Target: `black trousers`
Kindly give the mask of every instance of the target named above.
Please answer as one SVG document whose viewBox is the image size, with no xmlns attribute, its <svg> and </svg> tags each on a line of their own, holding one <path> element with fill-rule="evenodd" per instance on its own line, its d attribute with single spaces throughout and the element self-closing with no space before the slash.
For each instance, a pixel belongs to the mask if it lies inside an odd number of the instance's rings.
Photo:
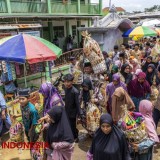
<svg viewBox="0 0 160 160">
<path fill-rule="evenodd" d="M 77 123 L 76 118 L 69 118 L 69 121 L 71 128 L 74 138 L 74 139 L 78 138 L 78 130 L 76 126 L 77 125 L 76 121 Z"/>
</svg>

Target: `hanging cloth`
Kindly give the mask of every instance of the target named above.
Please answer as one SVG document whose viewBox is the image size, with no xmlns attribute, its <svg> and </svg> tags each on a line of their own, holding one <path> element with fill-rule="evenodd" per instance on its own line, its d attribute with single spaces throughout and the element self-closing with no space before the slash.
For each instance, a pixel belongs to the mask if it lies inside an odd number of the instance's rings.
<svg viewBox="0 0 160 160">
<path fill-rule="evenodd" d="M 7 72 L 6 62 L 4 61 L 2 61 L 2 69 L 4 73 L 8 73 Z"/>
<path fill-rule="evenodd" d="M 16 77 L 15 64 L 13 63 L 11 63 L 11 67 L 12 77 L 14 81 L 16 78 Z"/>
<path fill-rule="evenodd" d="M 8 76 L 8 80 L 11 81 L 13 80 L 12 73 L 11 64 L 8 62 L 6 62 L 7 72 Z"/>
<path fill-rule="evenodd" d="M 36 68 L 36 64 L 30 64 L 30 69 L 32 73 L 37 73 L 37 70 L 34 68 Z"/>
<path fill-rule="evenodd" d="M 18 63 L 15 63 L 15 65 L 16 75 L 20 76 L 18 75 L 22 74 L 20 72 L 20 68 Z"/>
<path fill-rule="evenodd" d="M 40 62 L 38 67 L 40 68 L 38 68 L 39 72 L 43 72 L 44 71 L 44 67 L 43 62 Z"/>
</svg>

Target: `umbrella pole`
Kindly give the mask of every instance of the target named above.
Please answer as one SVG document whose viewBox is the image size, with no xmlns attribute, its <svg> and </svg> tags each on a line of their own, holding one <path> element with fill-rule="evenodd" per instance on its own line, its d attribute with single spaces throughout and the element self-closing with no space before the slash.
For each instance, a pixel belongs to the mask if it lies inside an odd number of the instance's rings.
<svg viewBox="0 0 160 160">
<path fill-rule="evenodd" d="M 24 76 L 25 84 L 25 88 L 27 88 L 27 84 L 26 75 L 26 66 L 24 62 Z"/>
</svg>

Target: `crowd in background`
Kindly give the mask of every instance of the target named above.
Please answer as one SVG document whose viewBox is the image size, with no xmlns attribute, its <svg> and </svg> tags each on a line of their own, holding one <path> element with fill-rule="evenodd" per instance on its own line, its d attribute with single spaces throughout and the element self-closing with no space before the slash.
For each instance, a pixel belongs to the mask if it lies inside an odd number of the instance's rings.
<svg viewBox="0 0 160 160">
<path fill-rule="evenodd" d="M 101 114 L 98 130 L 95 131 L 90 149 L 87 153 L 87 160 L 130 160 L 132 158 L 136 160 L 152 160 L 153 146 L 159 143 L 159 139 L 156 130 L 160 117 L 160 40 L 156 37 L 152 38 L 145 38 L 138 42 L 132 45 L 127 44 L 123 44 L 120 46 L 114 45 L 114 51 L 109 53 L 103 51 L 104 58 L 106 63 L 107 71 L 101 74 L 95 75 L 90 62 L 86 60 L 81 61 L 77 61 L 75 57 L 70 57 L 71 64 L 69 70 L 70 73 L 65 75 L 63 79 L 65 95 L 63 99 L 57 89 L 49 82 L 43 83 L 40 88 L 39 92 L 43 95 L 44 99 L 43 112 L 43 117 L 40 118 L 35 106 L 29 102 L 29 90 L 25 89 L 18 92 L 21 111 L 21 115 L 13 116 L 12 118 L 22 117 L 23 124 L 28 141 L 34 141 L 34 125 L 43 123 L 43 127 L 42 131 L 44 135 L 44 140 L 49 144 L 49 148 L 45 150 L 46 160 L 71 160 L 74 149 L 74 144 L 79 142 L 77 124 L 77 118 L 80 118 L 83 127 L 87 127 L 86 120 L 86 116 L 87 108 L 89 103 L 95 104 L 98 108 Z M 122 116 L 124 110 L 120 107 L 127 104 L 127 110 L 132 111 L 139 112 L 143 115 L 146 127 L 147 136 L 148 137 L 138 144 L 132 143 L 129 144 L 124 134 L 118 124 Z M 11 122 L 8 115 L 5 101 L 3 95 L 1 97 L 0 137 L 10 128 Z M 83 71 L 76 84 L 74 82 L 74 76 L 75 70 L 79 70 Z"/>
</svg>

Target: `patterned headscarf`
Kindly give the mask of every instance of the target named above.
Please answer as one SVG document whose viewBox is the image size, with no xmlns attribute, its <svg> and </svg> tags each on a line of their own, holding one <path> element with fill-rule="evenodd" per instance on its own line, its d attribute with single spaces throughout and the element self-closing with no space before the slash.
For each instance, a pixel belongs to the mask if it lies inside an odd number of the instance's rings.
<svg viewBox="0 0 160 160">
<path fill-rule="evenodd" d="M 43 83 L 40 88 L 39 92 L 44 96 L 44 109 L 43 111 L 44 115 L 46 114 L 49 109 L 51 109 L 51 108 L 59 103 L 61 103 L 61 105 L 64 105 L 62 99 L 62 98 L 59 94 L 57 90 L 50 82 L 45 82 L 47 83 Z"/>
</svg>

